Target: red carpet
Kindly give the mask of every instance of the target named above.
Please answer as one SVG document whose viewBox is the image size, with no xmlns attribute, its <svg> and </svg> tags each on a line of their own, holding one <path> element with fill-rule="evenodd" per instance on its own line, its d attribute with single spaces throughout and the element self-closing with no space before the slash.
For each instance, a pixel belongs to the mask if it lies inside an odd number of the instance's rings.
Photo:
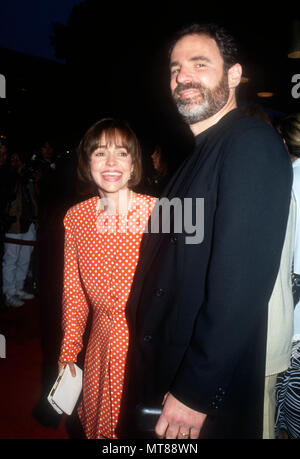
<svg viewBox="0 0 300 459">
<path fill-rule="evenodd" d="M 38 301 L 39 300 L 26 301 L 24 306 L 17 308 L 6 308 L 1 310 L 0 317 L 0 333 L 6 337 L 6 358 L 0 358 L 0 439 L 64 439 L 69 438 L 65 425 L 66 415 L 62 415 L 57 428 L 44 426 L 33 416 L 33 410 L 41 396 L 41 384 L 43 359 L 40 335 Z"/>
</svg>

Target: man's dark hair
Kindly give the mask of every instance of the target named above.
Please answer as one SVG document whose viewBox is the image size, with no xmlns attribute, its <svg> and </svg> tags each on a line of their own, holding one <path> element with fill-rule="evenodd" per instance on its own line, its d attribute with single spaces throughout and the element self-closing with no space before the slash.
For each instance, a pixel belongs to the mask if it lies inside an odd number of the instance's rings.
<svg viewBox="0 0 300 459">
<path fill-rule="evenodd" d="M 235 40 L 231 34 L 227 32 L 224 28 L 212 23 L 208 24 L 193 24 L 186 27 L 178 31 L 175 35 L 170 45 L 169 50 L 169 59 L 174 47 L 179 40 L 185 36 L 190 35 L 205 35 L 215 40 L 218 47 L 221 55 L 224 61 L 224 68 L 226 72 L 230 67 L 238 62 L 238 49 Z"/>
</svg>

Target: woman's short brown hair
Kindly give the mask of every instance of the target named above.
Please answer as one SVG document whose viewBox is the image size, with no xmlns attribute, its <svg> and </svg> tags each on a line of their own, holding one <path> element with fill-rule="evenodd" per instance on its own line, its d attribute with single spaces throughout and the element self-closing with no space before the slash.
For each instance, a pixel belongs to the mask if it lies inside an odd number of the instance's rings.
<svg viewBox="0 0 300 459">
<path fill-rule="evenodd" d="M 104 133 L 108 142 L 116 143 L 121 140 L 123 146 L 125 147 L 132 158 L 133 170 L 132 174 L 128 183 L 128 188 L 133 188 L 139 184 L 142 176 L 142 166 L 141 149 L 140 144 L 135 134 L 128 124 L 127 122 L 110 118 L 105 118 L 95 123 L 87 130 L 78 147 L 78 167 L 77 171 L 79 180 L 87 184 L 91 184 L 92 180 L 90 172 L 90 159 L 91 155 L 98 147 L 100 138 Z"/>
</svg>

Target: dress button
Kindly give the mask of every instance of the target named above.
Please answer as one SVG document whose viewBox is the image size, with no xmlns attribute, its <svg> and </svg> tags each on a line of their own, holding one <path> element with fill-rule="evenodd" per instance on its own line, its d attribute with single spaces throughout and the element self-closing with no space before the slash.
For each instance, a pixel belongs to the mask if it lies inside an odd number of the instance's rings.
<svg viewBox="0 0 300 459">
<path fill-rule="evenodd" d="M 178 239 L 177 238 L 176 236 L 172 236 L 170 239 L 170 241 L 171 243 L 176 244 Z"/>
<path fill-rule="evenodd" d="M 144 337 L 144 341 L 148 343 L 150 343 L 152 340 L 152 336 L 150 335 L 145 335 Z"/>
<path fill-rule="evenodd" d="M 163 296 L 165 292 L 164 291 L 164 290 L 160 288 L 156 290 L 155 294 L 158 298 L 159 297 Z"/>
</svg>

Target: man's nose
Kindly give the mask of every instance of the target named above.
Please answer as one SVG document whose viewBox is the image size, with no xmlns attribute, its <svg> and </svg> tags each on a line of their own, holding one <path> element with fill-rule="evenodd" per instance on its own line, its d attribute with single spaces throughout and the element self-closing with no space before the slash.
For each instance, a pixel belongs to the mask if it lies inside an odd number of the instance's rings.
<svg viewBox="0 0 300 459">
<path fill-rule="evenodd" d="M 177 83 L 185 83 L 192 82 L 192 77 L 191 73 L 188 68 L 182 67 L 181 68 L 178 72 L 176 76 L 176 79 Z"/>
</svg>

